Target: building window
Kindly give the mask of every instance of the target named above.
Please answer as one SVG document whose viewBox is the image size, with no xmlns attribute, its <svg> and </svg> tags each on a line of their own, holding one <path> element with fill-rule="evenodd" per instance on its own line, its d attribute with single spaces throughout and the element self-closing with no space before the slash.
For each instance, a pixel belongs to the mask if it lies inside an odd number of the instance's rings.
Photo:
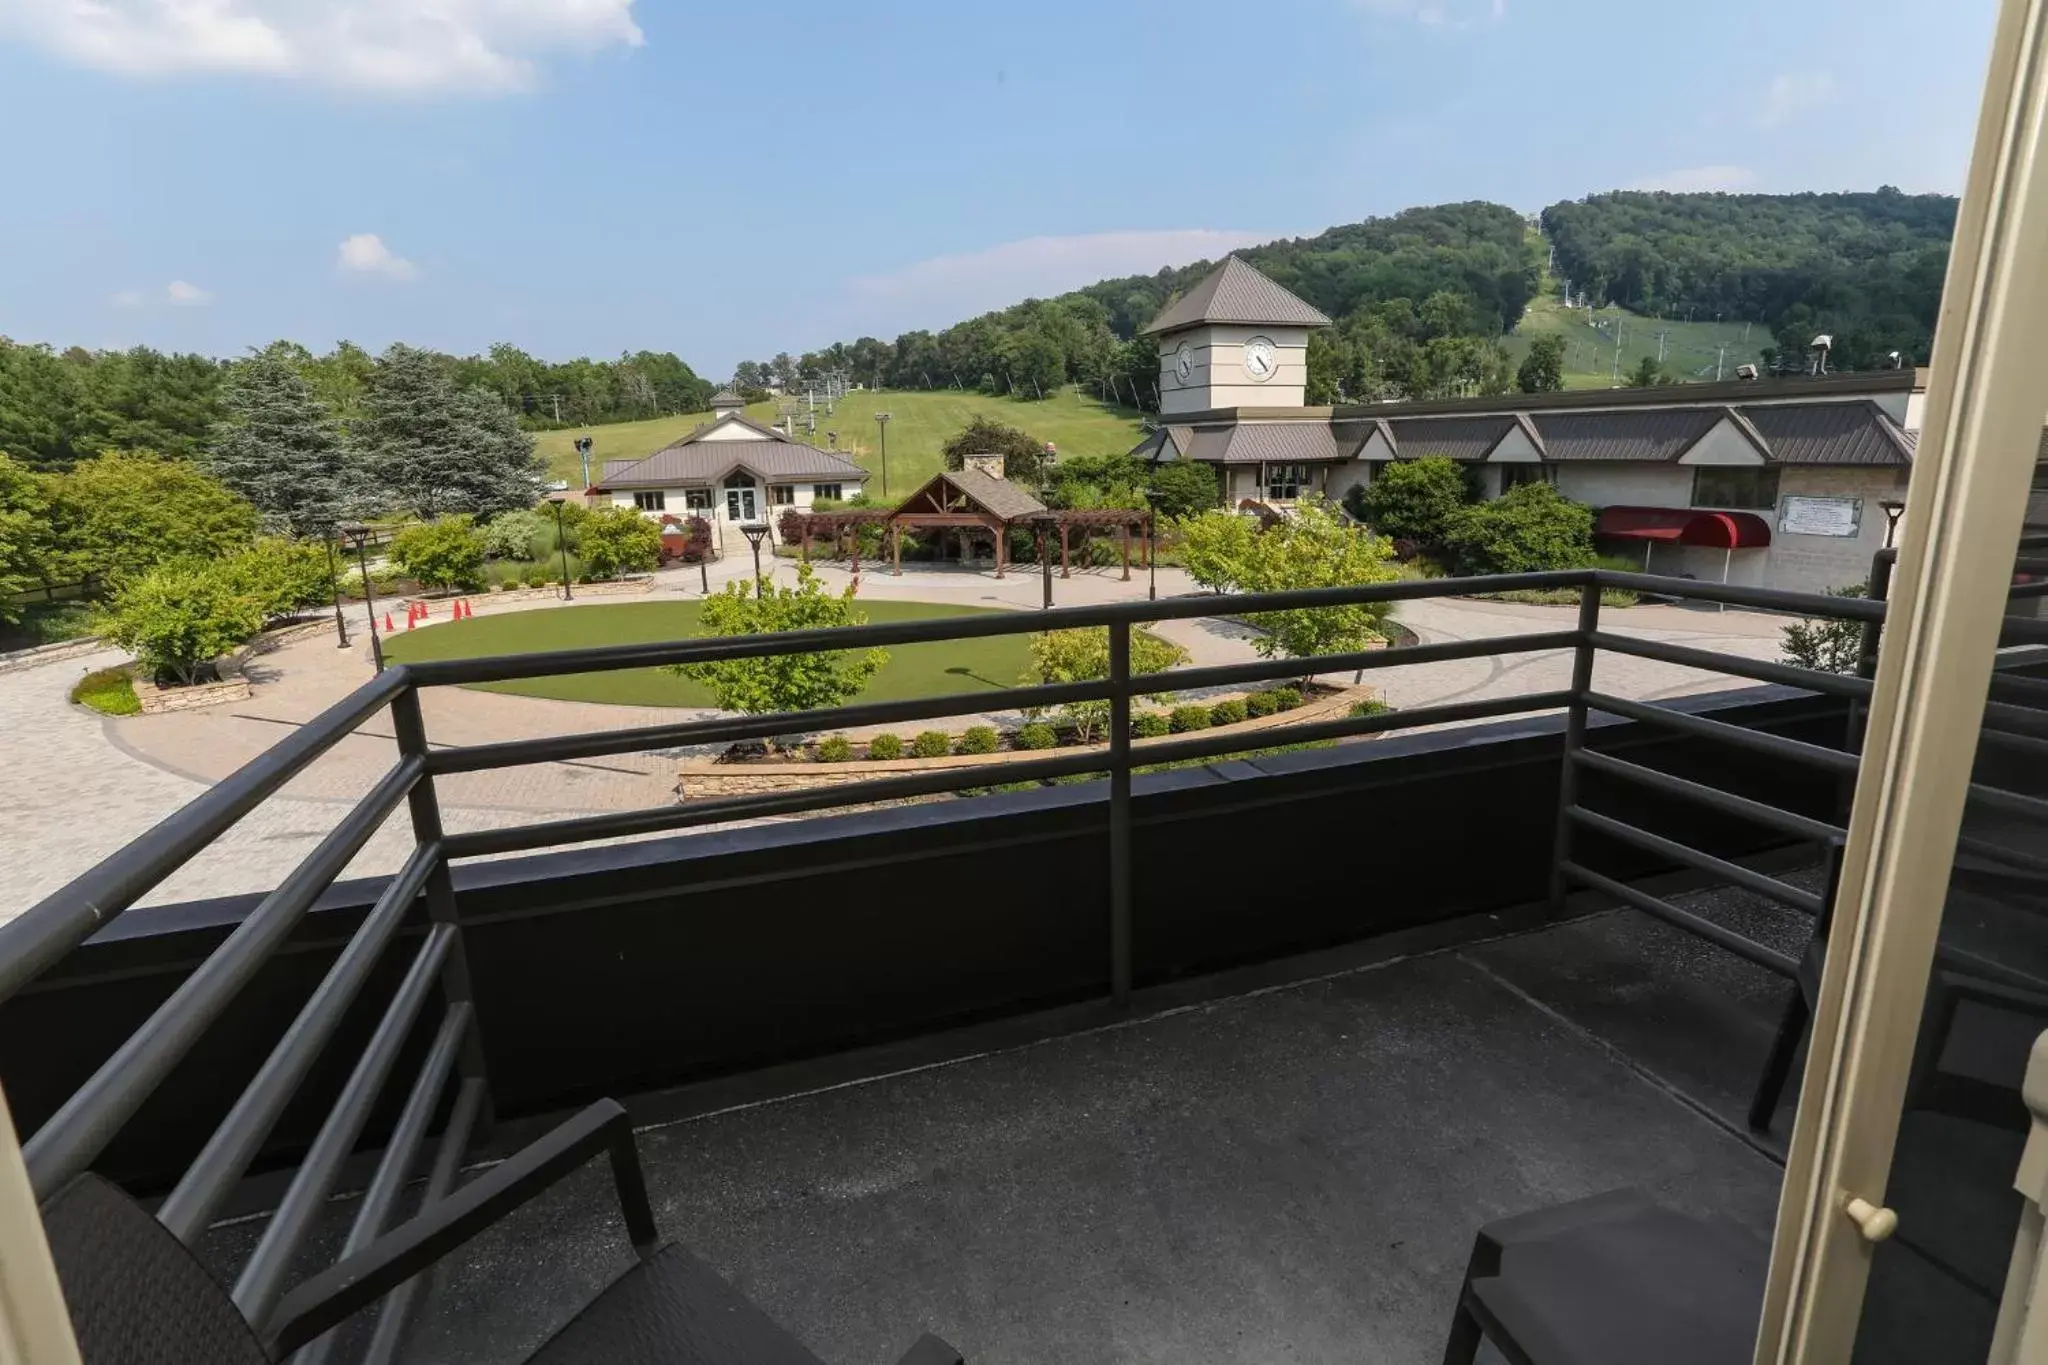
<svg viewBox="0 0 2048 1365">
<path fill-rule="evenodd" d="M 665 510 L 665 492 L 661 490 L 651 490 L 649 491 L 637 491 L 633 494 L 635 507 L 640 510 L 658 512 Z"/>
<path fill-rule="evenodd" d="M 771 485 L 769 489 L 769 500 L 771 504 L 777 506 L 792 505 L 794 501 L 794 485 Z"/>
<path fill-rule="evenodd" d="M 1547 467 L 1539 463 L 1509 463 L 1500 466 L 1500 491 L 1504 494 L 1514 488 L 1526 484 L 1544 483 L 1550 481 Z"/>
<path fill-rule="evenodd" d="M 1693 507 L 1759 510 L 1773 510 L 1778 505 L 1779 471 L 1776 467 L 1703 467 L 1695 469 L 1691 501 Z"/>
<path fill-rule="evenodd" d="M 823 499 L 837 501 L 842 499 L 842 485 L 837 483 L 822 483 L 813 485 L 813 500 Z"/>
<path fill-rule="evenodd" d="M 712 489 L 704 488 L 691 488 L 685 490 L 685 508 L 691 511 L 710 511 L 713 505 Z"/>
<path fill-rule="evenodd" d="M 1266 476 L 1266 495 L 1269 501 L 1293 501 L 1299 499 L 1302 489 L 1310 482 L 1306 466 L 1296 464 L 1268 465 Z"/>
</svg>

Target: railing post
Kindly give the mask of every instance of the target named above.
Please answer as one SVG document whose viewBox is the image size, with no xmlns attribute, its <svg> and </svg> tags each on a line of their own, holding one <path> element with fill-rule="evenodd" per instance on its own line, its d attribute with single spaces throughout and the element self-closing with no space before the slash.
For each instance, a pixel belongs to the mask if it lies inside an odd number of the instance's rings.
<svg viewBox="0 0 2048 1365">
<path fill-rule="evenodd" d="M 1587 724 L 1586 694 L 1591 690 L 1595 653 L 1591 638 L 1598 629 L 1602 587 L 1597 577 L 1582 585 L 1577 625 L 1578 643 L 1575 649 L 1568 710 L 1561 753 L 1557 816 L 1548 897 L 1549 910 L 1553 916 L 1563 913 L 1566 894 L 1563 866 L 1569 857 L 1572 826 L 1570 811 L 1576 800 L 1576 752 L 1583 746 Z"/>
<path fill-rule="evenodd" d="M 1131 625 L 1119 619 L 1108 626 L 1110 683 L 1115 689 L 1110 702 L 1109 732 L 1110 776 L 1109 866 L 1110 886 L 1110 955 L 1112 1000 L 1120 1005 L 1128 1002 L 1133 980 L 1131 805 Z"/>
<path fill-rule="evenodd" d="M 474 1003 L 470 976 L 447 857 L 439 856 L 423 887 L 430 921 L 447 924 L 454 930 L 454 939 L 442 966 L 440 984 L 447 1006 Z M 391 703 L 394 731 L 401 754 L 426 757 L 428 745 L 417 687 L 408 685 Z M 411 788 L 407 800 L 417 846 L 441 842 L 444 832 L 433 776 L 423 774 Z M 473 1008 L 457 1063 L 460 1077 L 482 1082 L 484 1098 L 480 1128 L 487 1133 L 491 1123 L 491 1107 L 479 1026 Z"/>
</svg>

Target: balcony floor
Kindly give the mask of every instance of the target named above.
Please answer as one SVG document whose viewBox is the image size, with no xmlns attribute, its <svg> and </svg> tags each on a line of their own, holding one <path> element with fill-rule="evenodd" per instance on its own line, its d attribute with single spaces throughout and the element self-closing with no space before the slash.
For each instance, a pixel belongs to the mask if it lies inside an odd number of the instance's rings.
<svg viewBox="0 0 2048 1365">
<path fill-rule="evenodd" d="M 1633 1183 L 1687 1209 L 1729 1216 L 1767 1238 L 1782 1172 L 1774 1157 L 1740 1132 L 1740 1118 L 1787 987 L 1757 968 L 1636 914 L 1615 912 L 874 1080 L 646 1130 L 640 1141 L 664 1232 L 692 1247 L 833 1365 L 889 1362 L 928 1327 L 985 1365 L 1055 1362 L 1435 1362 L 1453 1301 L 1475 1228 L 1495 1217 Z M 629 1262 L 601 1161 L 444 1264 L 410 1337 L 409 1361 L 516 1361 Z M 1685 903 L 1757 925 L 1755 902 L 1718 892 Z M 1795 947 L 1801 926 L 1773 918 L 1760 931 Z"/>
</svg>

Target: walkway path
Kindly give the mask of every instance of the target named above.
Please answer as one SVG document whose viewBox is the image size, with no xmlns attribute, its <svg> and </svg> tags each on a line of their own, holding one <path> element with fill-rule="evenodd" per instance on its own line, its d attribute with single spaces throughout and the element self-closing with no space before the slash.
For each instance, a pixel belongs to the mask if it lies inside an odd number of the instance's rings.
<svg viewBox="0 0 2048 1365">
<path fill-rule="evenodd" d="M 372 674 L 366 643 L 352 620 L 350 650 L 324 635 L 295 640 L 252 665 L 253 696 L 247 703 L 167 716 L 104 719 L 67 703 L 67 690 L 82 674 L 122 660 L 112 651 L 0 677 L 0 725 L 10 737 L 6 780 L 0 790 L 0 919 L 19 912 L 132 839 L 363 682 Z M 143 903 L 159 903 L 271 888 L 396 757 L 388 721 L 374 720 L 323 756 Z M 444 822 L 452 831 L 491 828 L 580 813 L 659 806 L 673 799 L 675 750 L 443 778 Z M 430 738 L 451 745 L 650 724 L 712 713 L 547 700 L 460 689 L 434 689 L 423 700 Z M 1568 685 L 1570 655 L 1556 652 L 1385 669 L 1377 676 L 1388 700 L 1401 707 L 1549 690 Z M 1611 610 L 1603 624 L 1613 631 L 1760 658 L 1776 658 L 1781 620 L 1759 614 L 1672 607 Z M 863 596 L 1030 609 L 1040 605 L 1042 586 L 1036 575 L 929 569 L 862 575 Z M 1403 604 L 1397 615 L 1422 641 L 1491 638 L 1566 628 L 1573 609 L 1443 599 Z M 1641 660 L 1607 656 L 1598 665 L 1597 686 L 1623 696 L 1660 698 L 1729 685 L 1724 677 Z M 1253 658 L 1247 627 L 1220 619 L 1166 622 L 1156 629 L 1186 646 L 1197 665 Z M 1146 590 L 1141 569 L 1127 585 L 1110 569 L 1054 582 L 1060 606 L 1130 600 Z M 345 876 L 392 871 L 411 848 L 402 813 L 364 847 Z M 655 596 L 699 597 L 699 574 L 694 569 L 661 574 Z M 1159 570 L 1161 597 L 1194 590 L 1179 570 Z M 712 585 L 752 570 L 735 557 L 713 570 Z M 847 582 L 845 570 L 826 564 L 819 571 L 830 587 Z M 578 609 L 545 602 L 508 605 L 497 610 Z"/>
</svg>

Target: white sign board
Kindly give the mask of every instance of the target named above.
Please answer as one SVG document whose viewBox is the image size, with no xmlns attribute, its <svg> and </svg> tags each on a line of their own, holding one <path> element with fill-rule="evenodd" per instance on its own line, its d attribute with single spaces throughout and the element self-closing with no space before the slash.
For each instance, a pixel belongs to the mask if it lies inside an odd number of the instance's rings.
<svg viewBox="0 0 2048 1365">
<path fill-rule="evenodd" d="M 1861 499 L 1787 496 L 1784 501 L 1779 523 L 1779 531 L 1784 534 L 1842 537 L 1853 537 L 1859 533 Z"/>
</svg>

